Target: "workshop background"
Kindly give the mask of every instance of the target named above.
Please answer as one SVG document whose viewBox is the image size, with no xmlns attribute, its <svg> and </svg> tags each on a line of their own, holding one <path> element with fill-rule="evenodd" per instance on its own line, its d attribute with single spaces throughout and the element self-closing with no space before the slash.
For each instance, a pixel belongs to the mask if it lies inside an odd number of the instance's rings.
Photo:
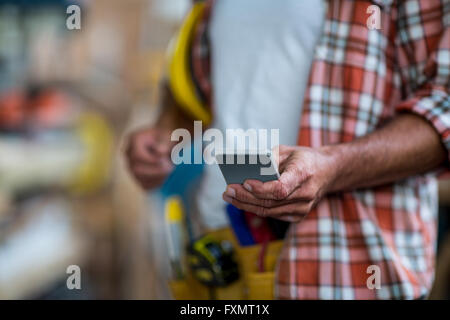
<svg viewBox="0 0 450 320">
<path fill-rule="evenodd" d="M 154 121 L 158 108 L 158 84 L 166 65 L 166 47 L 190 6 L 190 0 L 102 0 L 80 1 L 44 0 L 0 0 L 0 299 L 159 299 L 172 297 L 168 285 L 171 275 L 166 273 L 168 261 L 160 244 L 165 241 L 164 232 L 154 226 L 160 222 L 162 207 L 159 193 L 145 194 L 135 183 L 128 173 L 123 158 L 123 141 L 129 131 Z M 448 299 L 450 292 L 450 237 L 447 226 L 450 209 L 450 182 L 440 181 L 440 241 L 436 281 L 431 298 Z M 66 25 L 68 4 L 81 5 L 81 30 L 67 30 Z M 68 265 L 80 266 L 82 273 L 82 290 L 68 290 L 66 284 Z"/>
</svg>

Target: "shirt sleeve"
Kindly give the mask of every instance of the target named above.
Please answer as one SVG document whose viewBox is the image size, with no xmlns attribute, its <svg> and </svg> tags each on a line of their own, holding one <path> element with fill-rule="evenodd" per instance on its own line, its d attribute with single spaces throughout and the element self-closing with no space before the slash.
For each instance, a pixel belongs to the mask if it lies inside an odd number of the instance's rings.
<svg viewBox="0 0 450 320">
<path fill-rule="evenodd" d="M 447 151 L 447 159 L 450 159 L 450 99 L 449 95 L 450 87 L 450 0 L 406 0 L 398 2 L 396 42 L 397 56 L 400 72 L 403 92 L 407 98 L 396 106 L 397 111 L 406 111 L 414 113 L 426 119 L 433 126 L 440 136 L 443 145 Z"/>
</svg>

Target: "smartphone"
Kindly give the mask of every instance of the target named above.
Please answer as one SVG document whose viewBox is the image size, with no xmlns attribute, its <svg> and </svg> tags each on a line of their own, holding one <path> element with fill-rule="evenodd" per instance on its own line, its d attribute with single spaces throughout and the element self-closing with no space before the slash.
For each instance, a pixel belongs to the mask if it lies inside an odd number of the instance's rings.
<svg viewBox="0 0 450 320">
<path fill-rule="evenodd" d="M 251 179 L 258 180 L 264 182 L 272 181 L 276 180 L 280 177 L 277 164 L 273 156 L 272 152 L 268 150 L 262 151 L 229 151 L 217 152 L 215 156 L 217 162 L 227 184 L 243 184 L 246 180 Z"/>
</svg>

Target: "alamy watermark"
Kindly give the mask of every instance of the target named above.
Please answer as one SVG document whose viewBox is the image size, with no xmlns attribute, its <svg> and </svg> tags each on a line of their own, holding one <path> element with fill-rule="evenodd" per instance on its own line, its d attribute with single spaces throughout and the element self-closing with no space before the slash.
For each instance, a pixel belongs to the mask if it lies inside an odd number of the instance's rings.
<svg viewBox="0 0 450 320">
<path fill-rule="evenodd" d="M 77 5 L 71 5 L 67 7 L 66 12 L 68 16 L 66 19 L 66 26 L 68 30 L 81 30 L 81 8 Z"/>
<path fill-rule="evenodd" d="M 366 273 L 371 275 L 367 278 L 366 284 L 368 289 L 371 290 L 377 289 L 377 290 L 381 289 L 381 270 L 379 266 L 375 265 L 371 265 L 367 267 Z"/>
<path fill-rule="evenodd" d="M 66 283 L 67 289 L 72 290 L 81 290 L 81 268 L 77 265 L 71 265 L 67 267 L 66 272 L 69 275 L 66 281 Z"/>
<path fill-rule="evenodd" d="M 372 30 L 377 29 L 377 30 L 381 29 L 381 11 L 379 6 L 375 5 L 371 5 L 367 7 L 366 13 L 370 14 L 366 22 L 366 24 L 369 30 Z"/>
<path fill-rule="evenodd" d="M 262 165 L 269 164 L 270 159 L 265 156 L 268 150 L 275 158 L 278 156 L 279 136 L 279 129 L 256 129 L 252 128 L 245 130 L 240 128 L 234 129 L 226 129 L 224 132 L 216 128 L 209 128 L 203 132 L 202 121 L 194 121 L 194 138 L 189 130 L 182 128 L 174 130 L 171 135 L 171 141 L 178 142 L 173 148 L 171 152 L 171 159 L 174 164 L 200 164 L 204 163 L 210 165 L 217 164 L 235 164 L 245 164 L 245 160 L 250 164 L 256 164 L 259 160 Z M 193 142 L 194 148 L 193 156 L 190 151 L 190 147 Z M 243 156 L 234 157 L 233 154 L 239 154 Z M 224 155 L 217 159 L 215 155 Z M 246 158 L 244 154 L 250 155 Z"/>
</svg>

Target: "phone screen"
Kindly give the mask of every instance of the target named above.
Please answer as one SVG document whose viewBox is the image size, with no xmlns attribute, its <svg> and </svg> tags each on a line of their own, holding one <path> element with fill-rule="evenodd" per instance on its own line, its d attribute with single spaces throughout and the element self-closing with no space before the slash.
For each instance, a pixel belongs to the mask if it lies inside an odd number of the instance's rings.
<svg viewBox="0 0 450 320">
<path fill-rule="evenodd" d="M 246 180 L 251 179 L 258 180 L 264 182 L 272 181 L 278 179 L 279 175 L 276 164 L 273 160 L 270 152 L 262 152 L 258 153 L 221 153 L 216 155 L 216 160 L 227 184 L 243 184 Z"/>
</svg>

